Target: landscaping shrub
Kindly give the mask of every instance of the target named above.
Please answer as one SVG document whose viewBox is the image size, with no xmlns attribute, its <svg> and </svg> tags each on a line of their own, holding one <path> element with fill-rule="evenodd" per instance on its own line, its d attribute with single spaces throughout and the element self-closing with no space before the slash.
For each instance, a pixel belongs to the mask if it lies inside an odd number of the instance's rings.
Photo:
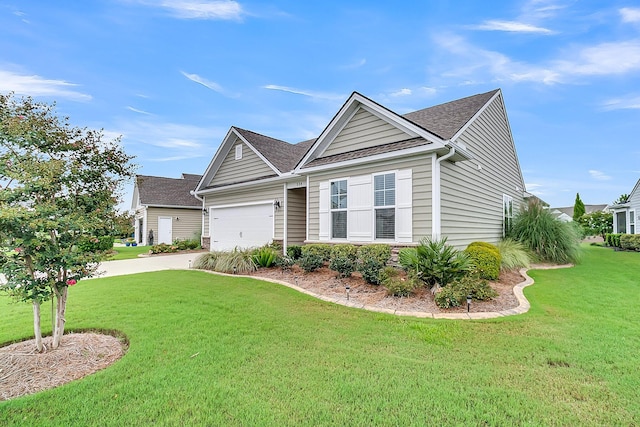
<svg viewBox="0 0 640 427">
<path fill-rule="evenodd" d="M 291 268 L 295 263 L 294 261 L 291 257 L 287 256 L 278 256 L 275 261 L 274 264 L 278 267 L 280 267 L 283 271 L 292 269 Z"/>
<path fill-rule="evenodd" d="M 463 251 L 469 256 L 470 260 L 473 265 L 475 270 L 481 278 L 489 280 L 494 280 L 498 279 L 500 271 L 500 254 L 497 248 L 490 244 L 477 244 L 480 243 L 486 243 L 484 242 L 473 242 Z"/>
<path fill-rule="evenodd" d="M 425 284 L 431 288 L 441 286 L 445 286 L 452 281 L 465 275 L 471 269 L 471 264 L 468 256 L 451 246 L 446 244 L 446 238 L 435 240 L 425 237 L 415 249 L 401 250 L 399 254 L 399 261 L 402 267 L 408 271 L 414 271 L 417 275 Z"/>
<path fill-rule="evenodd" d="M 323 262 L 329 262 L 331 255 L 331 245 L 327 244 L 310 244 L 302 246 L 301 251 L 301 256 L 305 256 L 307 254 L 314 254 L 320 256 Z"/>
<path fill-rule="evenodd" d="M 500 252 L 501 258 L 501 270 L 509 270 L 523 268 L 528 268 L 530 264 L 529 256 L 525 247 L 521 243 L 509 238 L 506 238 L 499 242 L 497 246 Z"/>
<path fill-rule="evenodd" d="M 382 263 L 377 259 L 373 257 L 367 257 L 367 258 L 358 260 L 358 265 L 357 269 L 361 274 L 363 278 L 367 283 L 375 285 L 380 285 L 380 273 L 386 264 Z"/>
<path fill-rule="evenodd" d="M 618 237 L 621 249 L 629 250 L 640 251 L 640 234 L 623 234 Z"/>
<path fill-rule="evenodd" d="M 312 251 L 305 253 L 304 254 L 304 250 L 301 258 L 297 261 L 298 265 L 306 272 L 311 272 L 316 270 L 324 265 L 324 261 L 322 257 L 319 253 Z"/>
<path fill-rule="evenodd" d="M 356 266 L 357 247 L 351 244 L 336 244 L 331 247 L 331 252 L 329 264 L 329 268 L 339 273 L 340 277 L 350 277 Z"/>
<path fill-rule="evenodd" d="M 218 258 L 221 254 L 221 252 L 207 252 L 209 253 L 204 253 L 198 256 L 193 263 L 192 267 L 196 269 L 200 269 L 212 271 L 215 271 L 216 263 Z"/>
<path fill-rule="evenodd" d="M 454 281 L 439 290 L 435 295 L 434 299 L 437 306 L 441 308 L 447 308 L 460 306 L 466 303 L 467 296 L 471 295 L 473 300 L 482 301 L 488 300 L 499 295 L 488 283 L 488 282 L 473 274 L 469 274 Z"/>
<path fill-rule="evenodd" d="M 80 241 L 78 244 L 79 249 L 83 252 L 103 252 L 112 250 L 113 248 L 114 239 L 113 236 L 103 236 L 97 237 L 86 238 Z"/>
<path fill-rule="evenodd" d="M 171 253 L 176 252 L 180 249 L 175 245 L 169 245 L 165 243 L 159 243 L 161 244 L 153 245 L 149 251 L 153 254 L 166 253 Z"/>
<path fill-rule="evenodd" d="M 575 263 L 579 261 L 580 255 L 580 238 L 577 229 L 578 225 L 561 221 L 552 216 L 551 212 L 543 207 L 540 202 L 530 201 L 517 215 L 514 220 L 511 236 L 531 250 L 536 257 L 541 260 L 556 263 Z"/>
<path fill-rule="evenodd" d="M 196 239 L 175 239 L 171 245 L 163 243 L 157 244 L 152 246 L 150 250 L 152 254 L 165 253 L 173 253 L 185 250 L 191 250 L 195 249 L 200 248 L 200 241 Z"/>
<path fill-rule="evenodd" d="M 369 259 L 374 259 L 385 266 L 391 256 L 391 247 L 386 244 L 370 244 L 361 246 L 357 250 L 357 259 L 363 261 Z"/>
<path fill-rule="evenodd" d="M 298 245 L 291 245 L 287 247 L 287 253 L 286 255 L 293 260 L 297 260 L 301 257 L 302 253 L 302 246 Z"/>
<path fill-rule="evenodd" d="M 272 266 L 275 262 L 278 257 L 278 252 L 270 247 L 264 246 L 253 251 L 252 258 L 257 267 L 268 268 Z"/>
<path fill-rule="evenodd" d="M 330 269 L 339 273 L 339 276 L 343 278 L 350 277 L 355 269 L 355 261 L 347 256 L 343 255 L 338 255 L 331 258 L 329 265 Z"/>
<path fill-rule="evenodd" d="M 621 247 L 620 238 L 622 234 L 620 233 L 608 233 L 605 235 L 605 239 L 607 246 L 620 248 Z"/>
<path fill-rule="evenodd" d="M 240 274 L 245 274 L 256 270 L 256 265 L 253 259 L 253 254 L 251 250 L 235 248 L 230 252 L 222 252 L 217 259 L 215 267 L 215 271 L 227 273 Z"/>
<path fill-rule="evenodd" d="M 387 266 L 380 273 L 380 281 L 387 289 L 387 294 L 394 296 L 409 296 L 420 285 L 414 275 L 410 274 L 405 277 L 401 274 L 401 271 L 393 267 Z"/>
</svg>

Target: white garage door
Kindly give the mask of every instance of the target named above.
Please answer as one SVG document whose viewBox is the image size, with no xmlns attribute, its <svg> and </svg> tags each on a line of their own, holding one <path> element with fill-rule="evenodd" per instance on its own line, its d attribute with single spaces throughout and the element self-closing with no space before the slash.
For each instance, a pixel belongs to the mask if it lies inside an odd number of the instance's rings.
<svg viewBox="0 0 640 427">
<path fill-rule="evenodd" d="M 258 247 L 271 242 L 274 236 L 274 232 L 273 203 L 244 206 L 220 208 L 212 208 L 211 213 L 211 222 L 212 250 L 231 250 L 237 247 L 243 248 Z"/>
</svg>

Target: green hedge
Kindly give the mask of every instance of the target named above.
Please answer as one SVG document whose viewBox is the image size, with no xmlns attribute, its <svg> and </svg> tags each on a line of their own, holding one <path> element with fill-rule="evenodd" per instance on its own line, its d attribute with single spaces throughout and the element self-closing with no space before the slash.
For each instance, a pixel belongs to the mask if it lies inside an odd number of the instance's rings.
<svg viewBox="0 0 640 427">
<path fill-rule="evenodd" d="M 329 262 L 331 255 L 331 244 L 308 244 L 301 247 L 301 254 L 303 258 L 307 255 L 316 255 L 320 257 L 323 262 Z"/>
<path fill-rule="evenodd" d="M 607 245 L 607 246 L 620 248 L 621 246 L 620 241 L 620 237 L 623 235 L 620 233 L 607 233 L 605 236 L 605 241 Z"/>
<path fill-rule="evenodd" d="M 622 249 L 629 250 L 640 251 L 640 234 L 623 234 L 618 237 L 620 246 Z"/>
</svg>

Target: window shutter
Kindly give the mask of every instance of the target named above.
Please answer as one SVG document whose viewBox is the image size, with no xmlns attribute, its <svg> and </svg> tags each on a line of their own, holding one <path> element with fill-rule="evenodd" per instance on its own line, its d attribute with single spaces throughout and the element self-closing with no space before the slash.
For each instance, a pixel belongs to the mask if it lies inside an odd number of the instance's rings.
<svg viewBox="0 0 640 427">
<path fill-rule="evenodd" d="M 329 208 L 330 204 L 329 181 L 319 182 L 319 237 L 318 235 L 319 240 L 329 240 L 330 220 L 330 213 Z"/>
<path fill-rule="evenodd" d="M 373 200 L 372 175 L 367 175 L 348 178 L 348 196 L 349 200 L 348 209 L 348 241 L 366 242 L 373 241 Z"/>
<path fill-rule="evenodd" d="M 413 194 L 412 173 L 411 169 L 399 170 L 396 175 L 396 241 L 403 243 L 411 243 L 413 238 L 412 233 L 412 226 L 413 222 L 412 211 L 412 198 Z"/>
</svg>

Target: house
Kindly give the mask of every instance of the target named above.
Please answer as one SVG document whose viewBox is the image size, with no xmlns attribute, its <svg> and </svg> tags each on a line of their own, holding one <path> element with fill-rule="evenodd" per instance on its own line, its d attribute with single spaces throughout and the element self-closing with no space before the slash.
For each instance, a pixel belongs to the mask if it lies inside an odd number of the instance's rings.
<svg viewBox="0 0 640 427">
<path fill-rule="evenodd" d="M 573 214 L 574 206 L 568 206 L 570 207 L 549 208 L 552 215 L 561 221 L 566 222 L 573 221 Z M 585 204 L 585 214 L 589 214 L 597 211 L 601 211 L 608 212 L 608 204 L 597 204 L 589 205 Z"/>
<path fill-rule="evenodd" d="M 175 240 L 199 238 L 203 225 L 202 202 L 193 197 L 190 193 L 196 188 L 201 176 L 192 174 L 183 174 L 178 179 L 162 177 L 141 175 L 136 175 L 131 208 L 134 212 L 135 242 L 144 245 L 150 244 L 150 232 L 153 232 L 153 243 L 171 243 Z"/>
<path fill-rule="evenodd" d="M 236 127 L 231 127 L 206 170 L 195 192 L 202 200 L 207 218 L 203 223 L 203 244 L 214 250 L 258 246 L 274 240 L 282 242 L 284 246 L 307 243 L 388 243 L 395 246 L 411 246 L 428 236 L 446 236 L 450 244 L 460 248 L 475 240 L 497 242 L 527 194 L 508 120 L 501 90 L 497 89 L 421 110 L 401 115 L 356 92 L 352 94 L 316 139 L 293 144 Z"/>
<path fill-rule="evenodd" d="M 613 233 L 640 234 L 640 230 L 636 226 L 636 224 L 640 223 L 640 178 L 629 195 L 629 197 L 626 203 L 610 205 L 609 209 L 613 214 L 614 218 L 613 225 Z"/>
</svg>

